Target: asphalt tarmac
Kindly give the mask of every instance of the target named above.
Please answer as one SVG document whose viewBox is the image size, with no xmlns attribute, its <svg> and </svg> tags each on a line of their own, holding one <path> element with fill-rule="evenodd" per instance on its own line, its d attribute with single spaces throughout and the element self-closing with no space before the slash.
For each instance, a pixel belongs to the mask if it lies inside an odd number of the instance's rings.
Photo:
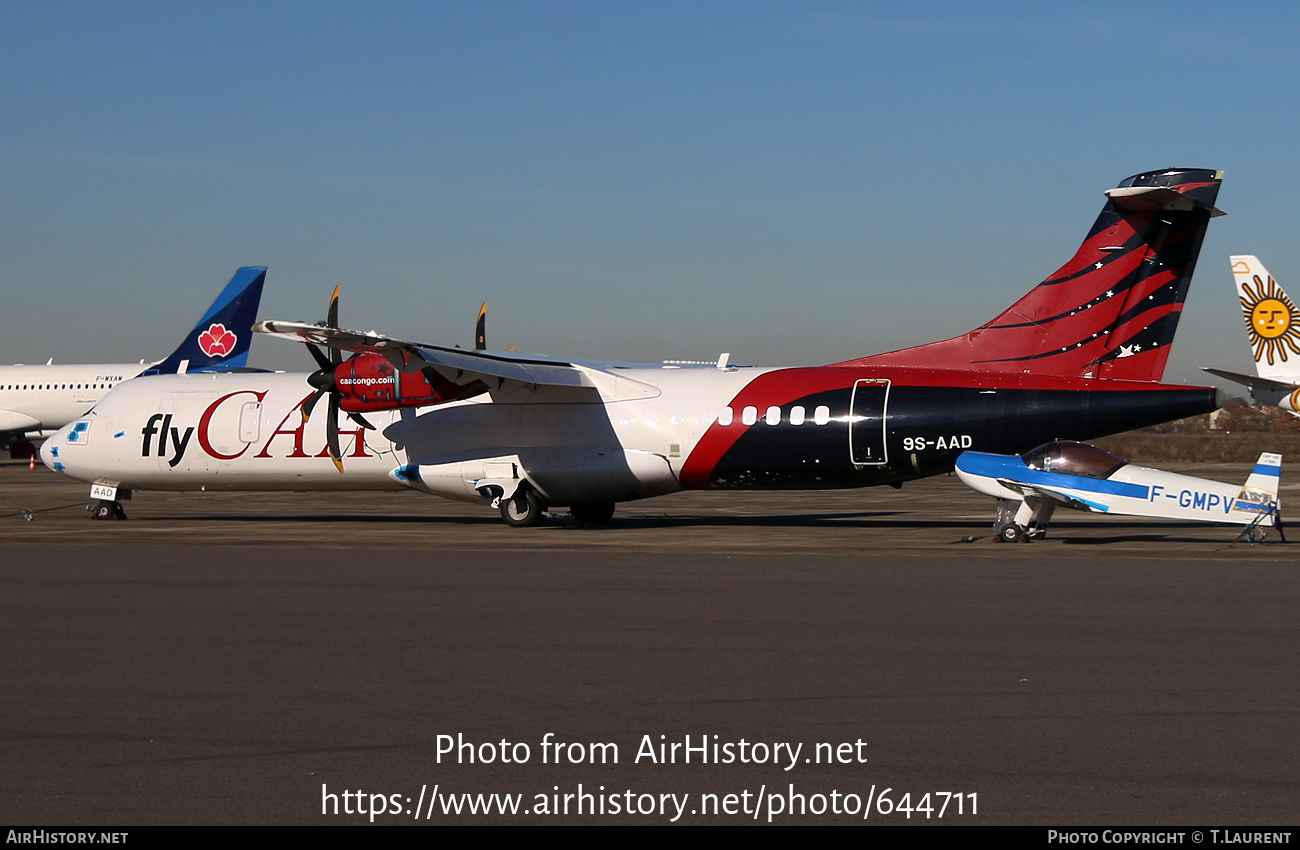
<svg viewBox="0 0 1300 850">
<path fill-rule="evenodd" d="M 123 523 L 87 519 L 87 487 L 20 462 L 0 462 L 0 675 L 6 687 L 0 706 L 0 822 L 30 825 L 436 823 L 872 823 L 1098 825 L 1279 825 L 1300 822 L 1297 633 L 1300 587 L 1295 544 L 1234 545 L 1235 527 L 1057 514 L 1048 539 L 1018 546 L 991 542 L 993 504 L 950 477 L 866 491 L 685 494 L 622 506 L 608 528 L 583 527 L 561 516 L 539 529 L 509 529 L 489 510 L 413 494 L 135 494 Z M 1246 465 L 1180 469 L 1228 481 L 1245 480 Z"/>
</svg>

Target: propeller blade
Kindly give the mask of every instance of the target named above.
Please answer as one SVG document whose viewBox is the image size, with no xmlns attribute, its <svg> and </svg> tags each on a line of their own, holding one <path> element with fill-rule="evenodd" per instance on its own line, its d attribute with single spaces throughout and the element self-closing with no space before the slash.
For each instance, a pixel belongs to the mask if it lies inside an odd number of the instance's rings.
<svg viewBox="0 0 1300 850">
<path fill-rule="evenodd" d="M 335 364 L 320 351 L 318 347 L 310 343 L 306 343 L 314 359 L 321 370 L 332 370 Z"/>
<path fill-rule="evenodd" d="M 337 284 L 332 295 L 327 315 L 327 326 L 332 329 L 338 328 L 338 304 L 340 287 Z M 330 348 L 330 362 L 335 366 L 339 365 L 342 361 L 342 354 L 336 349 Z"/>
<path fill-rule="evenodd" d="M 484 302 L 478 315 L 476 327 L 476 333 L 475 350 L 486 350 L 485 330 L 486 310 L 486 302 Z"/>
<path fill-rule="evenodd" d="M 302 419 L 304 423 L 308 421 L 316 405 L 322 396 L 329 395 L 328 409 L 329 413 L 326 425 L 326 439 L 329 456 L 340 473 L 344 473 L 339 436 L 340 391 L 336 379 L 336 370 L 343 363 L 342 353 L 333 347 L 329 348 L 328 356 L 313 343 L 306 344 L 319 369 L 308 377 L 308 384 L 317 389 L 302 405 Z M 338 303 L 340 288 L 335 286 L 327 312 L 326 328 L 334 329 L 338 328 Z M 357 414 L 349 413 L 350 417 L 364 428 L 373 430 L 374 426 Z"/>
<path fill-rule="evenodd" d="M 348 412 L 348 416 L 355 422 L 363 428 L 371 430 L 375 430 L 375 426 L 368 422 L 363 416 L 358 413 L 352 412 Z"/>
<path fill-rule="evenodd" d="M 339 409 L 337 396 L 331 392 L 329 402 L 329 414 L 326 424 L 326 430 L 327 446 L 332 460 L 340 473 L 344 472 L 339 441 L 338 417 Z"/>
<path fill-rule="evenodd" d="M 305 402 L 302 408 L 302 420 L 304 424 L 308 422 L 312 411 L 322 395 L 328 391 L 325 389 L 319 389 Z"/>
</svg>

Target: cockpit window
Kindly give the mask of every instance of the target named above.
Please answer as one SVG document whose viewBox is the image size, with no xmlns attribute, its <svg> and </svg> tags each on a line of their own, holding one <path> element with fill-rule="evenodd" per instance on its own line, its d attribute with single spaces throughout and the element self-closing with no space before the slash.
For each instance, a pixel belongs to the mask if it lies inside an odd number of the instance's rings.
<svg viewBox="0 0 1300 850">
<path fill-rule="evenodd" d="M 1106 479 L 1128 462 L 1095 446 L 1069 441 L 1057 441 L 1042 445 L 1021 456 L 1026 465 L 1035 470 L 1075 475 L 1098 479 Z"/>
</svg>

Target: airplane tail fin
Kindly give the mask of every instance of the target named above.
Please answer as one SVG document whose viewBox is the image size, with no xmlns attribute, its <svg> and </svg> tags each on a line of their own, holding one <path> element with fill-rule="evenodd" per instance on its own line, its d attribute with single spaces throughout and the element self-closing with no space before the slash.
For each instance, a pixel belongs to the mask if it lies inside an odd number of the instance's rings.
<svg viewBox="0 0 1300 850">
<path fill-rule="evenodd" d="M 995 319 L 960 337 L 865 358 L 838 365 L 886 365 L 1007 372 L 1029 372 L 1040 375 L 1160 381 L 1210 217 L 1223 214 L 1214 207 L 1223 172 L 1200 169 L 1169 169 L 1134 175 L 1107 192 L 1108 201 L 1073 258 Z"/>
<path fill-rule="evenodd" d="M 1281 454 L 1265 452 L 1262 453 L 1234 503 L 1233 510 L 1254 514 L 1268 514 L 1271 520 L 1263 523 L 1267 525 L 1276 524 L 1276 519 L 1280 513 L 1280 484 Z"/>
<path fill-rule="evenodd" d="M 246 267 L 238 270 L 204 315 L 169 357 L 145 370 L 143 374 L 172 374 L 180 372 L 223 371 L 246 367 L 253 325 L 259 305 L 266 274 L 266 267 Z"/>
<path fill-rule="evenodd" d="M 1300 335 L 1300 311 L 1256 257 L 1249 255 L 1232 255 L 1231 260 L 1236 287 L 1256 365 L 1257 374 L 1261 377 L 1295 376 L 1300 370 Z"/>
</svg>

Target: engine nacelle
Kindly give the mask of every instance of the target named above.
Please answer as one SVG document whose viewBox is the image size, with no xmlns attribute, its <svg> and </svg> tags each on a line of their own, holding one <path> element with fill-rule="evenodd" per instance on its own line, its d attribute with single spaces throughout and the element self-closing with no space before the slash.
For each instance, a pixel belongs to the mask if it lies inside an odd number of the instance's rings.
<svg viewBox="0 0 1300 850">
<path fill-rule="evenodd" d="M 433 373 L 434 384 L 428 374 L 422 371 L 404 373 L 397 369 L 383 355 L 362 353 L 340 364 L 335 370 L 335 383 L 338 389 L 340 408 L 350 412 L 367 412 L 428 405 L 450 400 L 460 396 L 463 389 Z"/>
</svg>

